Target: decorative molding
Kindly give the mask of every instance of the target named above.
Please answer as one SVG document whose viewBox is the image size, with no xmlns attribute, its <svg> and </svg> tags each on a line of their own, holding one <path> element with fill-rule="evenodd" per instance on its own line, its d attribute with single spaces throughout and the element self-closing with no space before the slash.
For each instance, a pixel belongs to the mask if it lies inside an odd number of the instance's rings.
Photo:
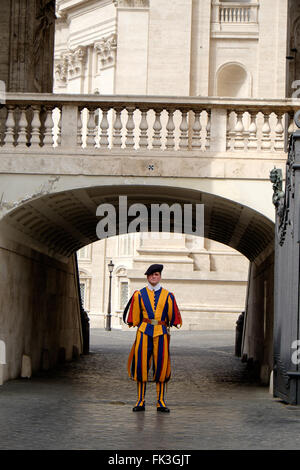
<svg viewBox="0 0 300 470">
<path fill-rule="evenodd" d="M 290 208 L 291 206 L 291 202 L 294 198 L 295 188 L 295 171 L 294 167 L 295 159 L 295 143 L 296 139 L 299 139 L 299 135 L 295 132 L 290 138 L 288 158 L 286 164 L 286 176 L 285 191 L 283 191 L 282 184 L 283 178 L 281 170 L 274 168 L 270 173 L 270 179 L 273 184 L 273 201 L 276 211 L 276 226 L 280 247 L 284 244 L 286 237 L 287 230 L 289 225 L 292 225 Z M 295 121 L 298 127 L 296 119 Z M 293 235 L 293 229 L 292 231 L 292 237 Z"/>
<path fill-rule="evenodd" d="M 87 47 L 79 46 L 74 51 L 70 51 L 68 55 L 68 73 L 69 79 L 71 78 L 75 78 L 82 75 L 83 71 L 83 68 L 86 62 L 87 54 Z"/>
<path fill-rule="evenodd" d="M 99 70 L 104 69 L 115 65 L 116 52 L 117 46 L 117 34 L 113 33 L 107 37 L 102 39 L 94 44 L 94 48 L 97 52 L 99 64 Z"/>
<path fill-rule="evenodd" d="M 61 57 L 55 64 L 55 74 L 56 82 L 60 85 L 66 85 L 68 77 L 68 53 L 64 53 L 60 55 L 62 56 Z"/>
<path fill-rule="evenodd" d="M 114 3 L 116 7 L 129 8 L 149 8 L 149 6 L 150 0 L 113 0 Z"/>
<path fill-rule="evenodd" d="M 76 78 L 82 76 L 84 66 L 86 62 L 87 54 L 87 47 L 80 46 L 74 50 L 70 50 L 61 54 L 61 58 L 56 62 L 55 67 L 55 75 L 57 83 L 61 85 L 66 85 L 68 79 Z"/>
</svg>

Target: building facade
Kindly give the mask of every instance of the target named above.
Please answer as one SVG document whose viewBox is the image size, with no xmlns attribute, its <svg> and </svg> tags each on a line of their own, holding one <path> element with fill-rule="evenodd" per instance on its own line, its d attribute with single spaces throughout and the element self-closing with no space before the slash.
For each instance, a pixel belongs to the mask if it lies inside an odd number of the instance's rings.
<svg viewBox="0 0 300 470">
<path fill-rule="evenodd" d="M 140 95 L 189 96 L 272 99 L 285 97 L 292 84 L 291 77 L 296 77 L 298 64 L 291 58 L 287 64 L 287 37 L 291 30 L 290 48 L 295 50 L 299 40 L 299 15 L 291 5 L 287 9 L 287 2 L 278 0 L 242 1 L 234 2 L 205 0 L 57 0 L 54 93 L 71 93 L 113 95 Z M 114 264 L 112 295 L 112 326 L 118 328 L 123 328 L 121 318 L 123 309 L 132 292 L 143 285 L 145 280 L 144 272 L 149 263 L 160 262 L 164 264 L 164 285 L 175 292 L 183 315 L 184 327 L 190 329 L 219 329 L 234 328 L 238 316 L 245 309 L 249 261 L 239 253 L 229 247 L 201 237 L 143 233 L 118 236 L 88 245 L 78 252 L 81 291 L 84 307 L 89 313 L 92 327 L 103 327 L 107 310 L 109 277 L 107 266 L 111 259 Z"/>
</svg>

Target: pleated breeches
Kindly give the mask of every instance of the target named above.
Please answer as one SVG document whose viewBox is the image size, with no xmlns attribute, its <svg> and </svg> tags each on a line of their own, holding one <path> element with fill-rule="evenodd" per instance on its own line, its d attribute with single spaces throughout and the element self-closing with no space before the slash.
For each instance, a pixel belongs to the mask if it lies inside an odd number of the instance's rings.
<svg viewBox="0 0 300 470">
<path fill-rule="evenodd" d="M 138 331 L 137 332 L 136 340 L 131 350 L 128 360 L 128 373 L 130 377 L 139 382 L 147 382 L 151 363 L 153 364 L 153 381 L 158 382 L 166 382 L 170 379 L 171 371 L 169 351 L 169 335 L 165 334 L 154 337 L 154 338 Z"/>
</svg>

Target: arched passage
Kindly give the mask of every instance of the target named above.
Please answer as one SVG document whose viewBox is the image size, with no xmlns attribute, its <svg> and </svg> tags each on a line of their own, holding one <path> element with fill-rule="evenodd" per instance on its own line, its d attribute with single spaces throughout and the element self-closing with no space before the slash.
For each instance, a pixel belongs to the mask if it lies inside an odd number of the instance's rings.
<svg viewBox="0 0 300 470">
<path fill-rule="evenodd" d="M 19 240 L 23 237 L 25 244 L 63 261 L 65 261 L 76 251 L 88 244 L 98 240 L 96 229 L 99 219 L 96 215 L 96 209 L 101 204 L 108 203 L 113 205 L 117 212 L 117 235 L 119 232 L 119 196 L 126 194 L 128 207 L 136 203 L 141 203 L 149 208 L 151 204 L 200 204 L 204 204 L 204 236 L 230 246 L 244 255 L 251 261 L 255 260 L 270 244 L 273 239 L 273 222 L 254 210 L 236 202 L 211 194 L 187 188 L 169 187 L 150 185 L 134 185 L 122 186 L 115 185 L 84 188 L 55 193 L 34 199 L 9 212 L 0 223 L 2 231 L 7 233 Z"/>
<path fill-rule="evenodd" d="M 96 210 L 99 205 L 105 203 L 111 204 L 116 208 L 117 218 L 117 233 L 119 233 L 119 197 L 126 194 L 128 207 L 136 203 L 144 204 L 148 208 L 153 204 L 204 204 L 204 236 L 227 245 L 237 250 L 249 259 L 252 267 L 249 282 L 247 325 L 245 331 L 244 354 L 266 365 L 265 353 L 269 357 L 271 348 L 270 331 L 265 329 L 266 323 L 271 324 L 273 312 L 272 305 L 266 302 L 266 295 L 271 296 L 273 287 L 272 283 L 273 223 L 263 215 L 244 205 L 212 194 L 186 188 L 148 185 L 109 186 L 111 185 L 75 189 L 46 195 L 31 200 L 10 211 L 0 223 L 2 238 L 1 256 L 8 275 L 2 281 L 15 293 L 10 302 L 4 303 L 4 324 L 9 327 L 9 321 L 16 321 L 16 327 L 13 335 L 8 340 L 8 355 L 13 353 L 15 364 L 7 371 L 6 378 L 17 376 L 20 358 L 24 354 L 33 356 L 33 370 L 37 369 L 46 358 L 52 364 L 61 356 L 71 357 L 74 350 L 79 349 L 82 345 L 78 305 L 78 281 L 74 264 L 74 252 L 97 240 L 96 227 L 99 219 L 96 215 Z M 12 276 L 11 270 L 14 262 L 18 273 Z M 26 265 L 22 272 L 22 265 L 19 261 L 20 256 Z M 22 303 L 22 316 L 18 309 Z M 193 226 L 197 222 L 193 216 Z"/>
</svg>

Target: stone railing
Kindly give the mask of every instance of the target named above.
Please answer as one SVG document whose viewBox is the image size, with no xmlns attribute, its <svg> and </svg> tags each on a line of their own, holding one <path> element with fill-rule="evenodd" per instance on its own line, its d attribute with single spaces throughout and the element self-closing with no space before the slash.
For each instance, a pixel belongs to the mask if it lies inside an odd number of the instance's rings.
<svg viewBox="0 0 300 470">
<path fill-rule="evenodd" d="M 258 23 L 258 12 L 259 4 L 257 3 L 249 4 L 234 2 L 230 3 L 214 2 L 212 6 L 212 21 L 218 23 Z"/>
<path fill-rule="evenodd" d="M 102 151 L 183 151 L 198 151 L 199 155 L 205 152 L 219 152 L 284 151 L 287 134 L 294 131 L 293 115 L 300 106 L 300 100 L 249 100 L 211 98 L 130 96 L 60 95 L 50 94 L 8 94 L 0 109 L 0 151 L 29 152 L 54 151 L 87 152 L 98 153 Z"/>
</svg>

